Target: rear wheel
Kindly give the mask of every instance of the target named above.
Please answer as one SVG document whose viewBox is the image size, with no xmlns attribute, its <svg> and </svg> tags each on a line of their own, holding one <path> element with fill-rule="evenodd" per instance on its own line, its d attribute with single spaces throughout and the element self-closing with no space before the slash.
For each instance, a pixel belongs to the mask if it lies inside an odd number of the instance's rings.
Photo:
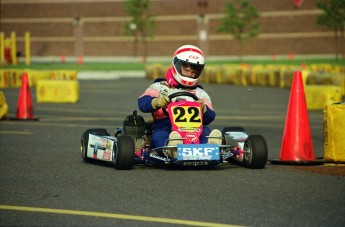
<svg viewBox="0 0 345 227">
<path fill-rule="evenodd" d="M 243 163 L 245 167 L 253 169 L 261 169 L 265 167 L 267 161 L 268 155 L 268 151 L 266 142 L 264 138 L 260 135 L 250 135 L 245 142 L 244 147 L 244 154 Z"/>
<path fill-rule="evenodd" d="M 134 153 L 135 149 L 133 139 L 129 136 L 119 136 L 118 138 L 117 136 L 118 142 L 114 145 L 116 146 L 113 153 L 114 156 L 113 159 L 114 168 L 121 170 L 128 170 L 132 168 L 134 163 Z"/>
<path fill-rule="evenodd" d="M 81 155 L 82 159 L 86 162 L 90 162 L 92 159 L 87 157 L 87 148 L 88 144 L 89 136 L 90 133 L 103 136 L 108 136 L 110 135 L 107 130 L 102 128 L 97 128 L 99 129 L 89 129 L 85 131 L 82 135 L 81 140 Z"/>
</svg>

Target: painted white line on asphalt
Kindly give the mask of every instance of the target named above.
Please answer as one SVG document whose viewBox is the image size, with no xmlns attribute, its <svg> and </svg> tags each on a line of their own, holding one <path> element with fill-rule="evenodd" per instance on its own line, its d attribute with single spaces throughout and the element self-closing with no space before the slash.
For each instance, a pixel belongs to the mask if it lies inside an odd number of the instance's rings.
<svg viewBox="0 0 345 227">
<path fill-rule="evenodd" d="M 0 131 L 0 134 L 8 134 L 23 135 L 30 135 L 33 133 L 29 131 Z"/>
</svg>

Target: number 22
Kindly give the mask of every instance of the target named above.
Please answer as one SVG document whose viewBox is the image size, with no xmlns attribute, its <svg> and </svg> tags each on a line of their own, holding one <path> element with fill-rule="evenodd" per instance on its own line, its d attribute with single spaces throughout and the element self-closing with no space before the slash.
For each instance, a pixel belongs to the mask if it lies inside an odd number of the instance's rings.
<svg viewBox="0 0 345 227">
<path fill-rule="evenodd" d="M 173 109 L 173 111 L 174 115 L 178 115 L 177 116 L 175 121 L 178 122 L 187 122 L 186 113 L 186 109 L 182 107 L 177 107 Z M 190 122 L 201 122 L 201 118 L 199 116 L 200 110 L 196 107 L 191 106 L 193 107 L 188 107 L 187 112 L 188 110 L 188 115 L 191 115 L 189 121 Z"/>
</svg>

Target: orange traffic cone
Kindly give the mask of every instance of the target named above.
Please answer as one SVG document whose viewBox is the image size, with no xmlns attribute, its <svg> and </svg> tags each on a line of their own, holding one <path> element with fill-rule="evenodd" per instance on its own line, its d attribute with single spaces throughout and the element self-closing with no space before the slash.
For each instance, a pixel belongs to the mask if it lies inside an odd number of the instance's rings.
<svg viewBox="0 0 345 227">
<path fill-rule="evenodd" d="M 301 71 L 296 71 L 293 78 L 288 107 L 284 131 L 283 136 L 280 156 L 280 160 L 272 160 L 271 163 L 274 164 L 281 164 L 304 165 L 312 165 L 321 164 L 324 162 L 321 160 L 315 160 L 310 128 L 307 109 L 305 96 L 302 75 Z"/>
<path fill-rule="evenodd" d="M 29 86 L 28 81 L 28 76 L 26 72 L 24 72 L 24 74 L 22 76 L 22 82 L 19 96 L 18 101 L 17 111 L 15 120 L 33 120 L 37 120 L 37 118 L 35 119 L 33 113 L 32 100 Z"/>
</svg>

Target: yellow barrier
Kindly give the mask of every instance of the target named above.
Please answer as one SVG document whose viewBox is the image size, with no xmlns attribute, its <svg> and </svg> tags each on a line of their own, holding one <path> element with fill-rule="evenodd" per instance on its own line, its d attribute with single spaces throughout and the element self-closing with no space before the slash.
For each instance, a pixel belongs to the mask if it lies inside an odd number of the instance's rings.
<svg viewBox="0 0 345 227">
<path fill-rule="evenodd" d="M 310 110 L 323 110 L 325 106 L 330 105 L 337 102 L 340 102 L 342 98 L 341 94 L 341 90 L 339 86 L 325 85 L 309 85 L 305 86 L 305 95 L 306 99 L 307 107 Z"/>
<path fill-rule="evenodd" d="M 221 71 L 221 68 L 219 66 L 215 66 L 208 69 L 208 71 L 207 76 L 206 74 L 202 76 L 205 76 L 206 81 L 204 82 L 215 83 L 220 83 L 221 79 L 220 75 Z"/>
<path fill-rule="evenodd" d="M 9 108 L 6 102 L 5 96 L 4 95 L 2 91 L 0 91 L 0 119 L 2 119 L 7 115 Z"/>
<path fill-rule="evenodd" d="M 50 80 L 51 78 L 52 71 L 46 70 L 28 70 L 29 82 L 30 86 L 34 87 L 37 86 L 38 81 L 43 80 Z"/>
<path fill-rule="evenodd" d="M 55 80 L 77 80 L 77 71 L 75 70 L 54 70 L 49 72 L 52 74 L 50 79 Z"/>
<path fill-rule="evenodd" d="M 246 85 L 256 85 L 256 78 L 252 69 L 250 68 L 243 68 L 243 71 L 242 69 L 243 76 L 246 82 Z"/>
<path fill-rule="evenodd" d="M 303 81 L 304 85 L 324 85 L 339 86 L 341 96 L 345 95 L 345 66 L 337 66 L 326 64 L 318 64 L 306 66 L 307 65 L 263 65 L 265 66 L 257 65 L 252 66 L 244 64 L 224 64 L 222 65 L 206 65 L 203 75 L 200 78 L 200 82 L 203 83 L 232 84 L 245 86 L 249 85 L 256 86 L 274 86 L 282 88 L 287 88 L 291 87 L 293 77 L 295 71 L 302 71 Z M 159 77 L 165 77 L 165 73 L 169 66 L 158 64 L 154 64 L 150 65 L 147 65 L 145 70 L 147 79 L 155 79 Z"/>
<path fill-rule="evenodd" d="M 59 80 L 55 81 L 51 80 L 41 80 L 37 82 L 36 94 L 37 102 L 40 103 L 76 103 L 79 99 L 79 85 L 78 81 L 72 80 Z"/>
<path fill-rule="evenodd" d="M 17 69 L 0 69 L 0 88 L 4 88 L 9 87 L 19 88 L 21 85 L 21 78 L 24 72 L 28 73 L 29 81 L 29 86 L 32 87 L 36 86 L 38 81 L 43 80 L 77 80 L 77 71 L 75 70 L 39 70 Z"/>
<path fill-rule="evenodd" d="M 0 88 L 14 87 L 18 87 L 17 88 L 21 86 L 21 77 L 24 71 L 25 70 L 14 70 L 0 69 Z"/>
<path fill-rule="evenodd" d="M 306 84 L 311 85 L 336 85 L 340 87 L 341 91 L 341 95 L 344 96 L 345 94 L 345 75 L 340 73 L 318 72 L 312 71 L 314 72 L 310 72 L 307 78 L 306 83 Z"/>
<path fill-rule="evenodd" d="M 147 80 L 148 79 L 152 79 L 154 80 L 158 78 L 165 78 L 165 74 L 166 72 L 165 68 L 168 68 L 160 64 L 154 64 L 152 65 L 147 65 L 145 68 L 145 72 Z"/>
<path fill-rule="evenodd" d="M 324 112 L 324 160 L 332 162 L 345 162 L 345 136 L 344 132 L 345 124 L 345 103 L 341 104 L 337 104 L 326 106 Z"/>
<path fill-rule="evenodd" d="M 146 65 L 145 68 L 145 78 L 148 79 L 152 79 L 153 77 L 153 68 L 152 70 L 153 66 L 151 65 Z"/>
<path fill-rule="evenodd" d="M 329 64 L 312 64 L 308 67 L 312 69 L 310 70 L 321 72 L 331 72 L 333 70 L 333 66 Z"/>
<path fill-rule="evenodd" d="M 208 78 L 210 74 L 211 70 L 212 67 L 205 67 L 203 73 L 203 75 L 201 76 L 199 81 L 202 83 L 209 83 L 209 79 Z"/>
<path fill-rule="evenodd" d="M 1 69 L 0 70 L 0 88 L 4 88 L 9 86 L 6 85 L 8 84 L 7 80 L 7 76 L 5 71 Z"/>
<path fill-rule="evenodd" d="M 242 85 L 246 85 L 246 83 L 244 80 L 244 78 L 240 66 L 234 65 L 223 65 L 222 68 L 222 82 L 228 84 Z"/>
</svg>

